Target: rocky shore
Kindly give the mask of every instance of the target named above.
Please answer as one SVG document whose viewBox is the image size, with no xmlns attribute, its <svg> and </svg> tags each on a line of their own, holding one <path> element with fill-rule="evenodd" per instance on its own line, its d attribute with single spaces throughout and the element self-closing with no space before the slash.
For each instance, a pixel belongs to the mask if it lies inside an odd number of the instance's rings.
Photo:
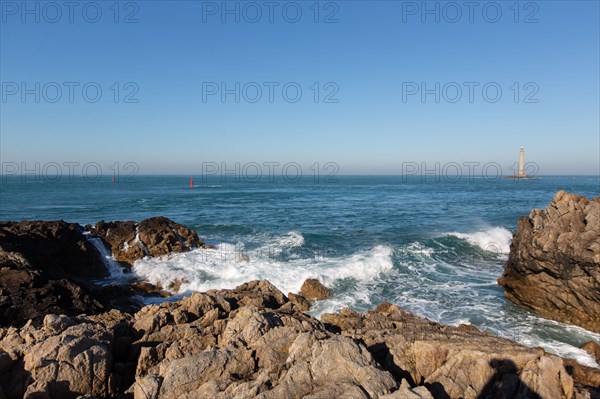
<svg viewBox="0 0 600 399">
<path fill-rule="evenodd" d="M 195 231 L 163 217 L 156 217 L 137 222 L 101 222 L 85 228 L 78 224 L 61 221 L 42 221 L 0 222 L 0 326 L 21 326 L 31 319 L 35 325 L 39 325 L 47 314 L 77 315 L 82 314 L 94 315 L 113 308 L 131 312 L 139 310 L 141 304 L 134 299 L 134 295 L 158 295 L 164 293 L 149 284 L 114 285 L 107 287 L 94 283 L 109 275 L 106 256 L 112 253 L 125 271 L 129 270 L 134 261 L 147 256 L 159 256 L 174 252 L 182 252 L 205 245 Z"/>
<path fill-rule="evenodd" d="M 521 218 L 513 238 L 509 257 L 499 284 L 504 287 L 506 296 L 516 303 L 532 309 L 546 318 L 577 325 L 600 334 L 600 196 L 590 200 L 582 196 L 559 191 L 545 210 L 534 209 L 528 217 Z"/>
<path fill-rule="evenodd" d="M 196 292 L 180 300 L 142 307 L 134 298 L 138 295 L 167 295 L 157 287 L 138 281 L 108 286 L 97 283 L 110 273 L 106 253 L 111 254 L 126 272 L 137 259 L 207 247 L 195 231 L 165 218 L 153 218 L 138 222 L 102 222 L 86 226 L 60 221 L 0 222 L 0 399 L 157 398 L 263 399 L 296 398 L 316 399 L 495 398 L 591 399 L 600 393 L 600 371 L 548 353 L 540 348 L 527 348 L 507 339 L 496 337 L 469 325 L 447 326 L 415 316 L 388 302 L 363 315 L 349 308 L 317 318 L 307 315 L 313 301 L 330 297 L 332 291 L 313 278 L 306 281 L 300 292 L 286 295 L 266 280 L 248 282 L 234 289 Z M 557 281 L 537 289 L 556 290 L 557 295 L 568 287 L 568 294 L 594 301 L 595 293 L 579 293 L 579 290 L 598 290 L 595 229 L 598 225 L 598 198 L 592 201 L 560 192 L 546 211 L 533 211 L 529 218 L 520 220 L 502 282 L 510 298 L 531 307 L 524 292 L 534 284 L 546 284 L 546 280 L 534 280 L 538 274 L 547 274 Z M 597 357 L 600 347 L 592 341 L 584 349 Z M 535 303 L 543 308 L 550 299 L 548 293 Z M 581 319 L 590 327 L 597 312 Z"/>
<path fill-rule="evenodd" d="M 147 306 L 132 315 L 115 310 L 92 316 L 46 315 L 40 327 L 28 323 L 20 328 L 0 328 L 0 398 L 75 398 L 80 395 L 99 397 L 168 398 L 312 398 L 388 399 L 417 398 L 590 398 L 592 387 L 600 385 L 600 371 L 565 361 L 538 348 L 528 349 L 509 340 L 495 337 L 469 326 L 454 327 L 437 324 L 411 314 L 387 302 L 365 315 L 346 308 L 335 314 L 325 314 L 318 320 L 302 312 L 300 307 L 267 281 L 251 281 L 234 289 L 195 293 L 180 301 Z"/>
</svg>

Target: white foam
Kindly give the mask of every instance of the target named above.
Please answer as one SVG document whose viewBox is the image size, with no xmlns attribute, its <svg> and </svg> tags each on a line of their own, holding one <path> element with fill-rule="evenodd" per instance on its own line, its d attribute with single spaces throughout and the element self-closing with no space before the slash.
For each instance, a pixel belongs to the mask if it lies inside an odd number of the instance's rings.
<svg viewBox="0 0 600 399">
<path fill-rule="evenodd" d="M 478 246 L 484 250 L 491 252 L 502 254 L 508 254 L 510 250 L 510 245 L 512 238 L 512 232 L 502 227 L 494 227 L 482 231 L 470 233 L 451 232 L 446 234 L 467 240 L 470 243 Z"/>
<path fill-rule="evenodd" d="M 333 257 L 315 257 L 281 256 L 288 250 L 304 246 L 304 238 L 299 232 L 291 232 L 274 239 L 255 249 L 246 251 L 244 245 L 220 244 L 214 249 L 198 249 L 190 252 L 158 258 L 145 258 L 134 263 L 134 272 L 153 284 L 161 283 L 164 288 L 176 280 L 188 282 L 181 285 L 179 292 L 190 290 L 203 291 L 210 289 L 232 288 L 250 280 L 267 279 L 285 293 L 290 292 L 298 292 L 306 278 L 317 278 L 326 285 L 331 286 L 342 279 L 350 279 L 356 284 L 363 284 L 374 281 L 380 274 L 393 270 L 392 251 L 390 247 L 380 245 L 365 251 L 360 251 L 349 256 Z"/>
<path fill-rule="evenodd" d="M 348 305 L 362 311 L 372 308 L 385 298 L 417 314 L 440 322 L 452 324 L 469 323 L 482 328 L 490 324 L 493 334 L 506 336 L 528 346 L 541 346 L 550 352 L 576 359 L 586 365 L 597 367 L 593 359 L 576 347 L 582 342 L 600 337 L 572 326 L 553 324 L 536 316 L 531 319 L 521 316 L 516 320 L 506 320 L 496 281 L 500 270 L 498 262 L 470 265 L 470 263 L 451 264 L 433 257 L 437 251 L 418 242 L 410 243 L 393 252 L 391 246 L 381 245 L 340 256 L 312 256 L 301 233 L 293 231 L 279 236 L 254 235 L 247 248 L 243 243 L 221 243 L 214 249 L 197 249 L 190 252 L 140 260 L 134 263 L 134 274 L 152 283 L 168 287 L 172 281 L 184 281 L 174 299 L 188 291 L 205 291 L 210 289 L 233 288 L 250 280 L 267 279 L 285 293 L 298 291 L 306 278 L 317 278 L 335 291 L 331 299 L 316 302 L 309 313 L 316 317 L 325 312 L 335 312 Z M 496 227 L 473 233 L 449 233 L 485 250 L 504 253 L 508 252 L 512 234 L 506 229 Z M 390 286 L 397 287 L 390 293 L 383 290 Z M 146 303 L 165 299 L 145 299 Z M 398 250 L 406 252 L 412 256 L 403 256 Z M 398 261 L 394 268 L 392 254 Z M 258 242 L 259 246 L 248 250 Z"/>
<path fill-rule="evenodd" d="M 121 283 L 130 278 L 131 278 L 131 275 L 125 273 L 123 267 L 115 259 L 112 254 L 112 252 L 105 247 L 101 239 L 97 237 L 91 237 L 88 232 L 84 232 L 86 239 L 94 246 L 101 256 L 109 275 L 109 277 L 98 282 L 103 285 L 108 285 L 119 282 Z"/>
<path fill-rule="evenodd" d="M 405 250 L 413 254 L 420 255 L 427 257 L 431 257 L 434 252 L 434 249 L 426 246 L 419 242 L 414 242 L 409 244 L 409 245 L 405 247 Z"/>
<path fill-rule="evenodd" d="M 270 246 L 272 250 L 278 253 L 282 253 L 284 250 L 301 247 L 305 244 L 305 240 L 301 233 L 292 231 L 287 234 L 276 239 Z"/>
</svg>

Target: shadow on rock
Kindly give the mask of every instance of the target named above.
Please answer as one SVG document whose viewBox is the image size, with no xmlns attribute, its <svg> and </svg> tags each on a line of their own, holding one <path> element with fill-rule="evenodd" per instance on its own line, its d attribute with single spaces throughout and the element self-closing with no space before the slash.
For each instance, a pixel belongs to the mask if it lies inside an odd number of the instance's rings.
<svg viewBox="0 0 600 399">
<path fill-rule="evenodd" d="M 517 368 L 514 362 L 508 359 L 492 359 L 489 364 L 495 370 L 494 374 L 487 383 L 481 392 L 477 399 L 488 399 L 513 398 L 544 399 L 527 386 L 519 377 Z"/>
</svg>

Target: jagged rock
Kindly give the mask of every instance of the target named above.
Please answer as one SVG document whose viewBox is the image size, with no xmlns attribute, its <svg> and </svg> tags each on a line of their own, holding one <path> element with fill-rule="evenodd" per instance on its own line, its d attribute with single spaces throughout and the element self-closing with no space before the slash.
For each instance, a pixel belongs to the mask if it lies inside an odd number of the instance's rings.
<svg viewBox="0 0 600 399">
<path fill-rule="evenodd" d="M 407 380 L 402 380 L 402 383 L 399 389 L 392 394 L 379 397 L 382 399 L 434 399 L 433 397 L 427 388 L 423 386 L 413 388 L 408 384 Z"/>
<path fill-rule="evenodd" d="M 590 200 L 578 195 L 559 191 L 545 210 L 534 209 L 528 217 L 521 218 L 513 238 L 509 257 L 502 276 L 498 281 L 505 289 L 506 296 L 514 302 L 532 309 L 545 317 L 562 322 L 578 325 L 595 332 L 600 332 L 600 197 Z"/>
<path fill-rule="evenodd" d="M 51 331 L 37 330 L 29 325 L 22 328 L 19 335 L 16 330 L 10 331 L 0 342 L 0 350 L 12 350 L 17 360 L 16 365 L 0 376 L 0 383 L 7 398 L 30 398 L 39 397 L 62 398 L 72 398 L 78 395 L 87 395 L 108 396 L 116 394 L 116 388 L 111 377 L 112 355 L 112 335 L 107 328 L 99 324 L 83 322 L 53 317 L 49 315 L 46 320 L 48 325 L 58 321 L 58 328 Z M 64 328 L 61 333 L 56 332 Z"/>
<path fill-rule="evenodd" d="M 42 271 L 54 278 L 63 278 L 67 276 L 77 278 L 98 278 L 105 277 L 107 273 L 104 262 L 92 244 L 85 237 L 83 228 L 79 224 L 60 221 L 24 221 L 20 222 L 0 222 L 0 251 L 20 253 L 35 270 Z"/>
<path fill-rule="evenodd" d="M 148 295 L 159 296 L 165 298 L 171 296 L 170 292 L 163 290 L 160 286 L 147 282 L 136 282 L 131 284 L 131 288 L 136 291 L 143 294 Z"/>
<path fill-rule="evenodd" d="M 7 252 L 0 250 L 0 326 L 5 325 L 21 326 L 31 319 L 37 324 L 41 323 L 46 314 L 52 313 L 73 315 L 83 313 L 94 314 L 104 311 L 104 305 L 92 297 L 91 291 L 66 278 L 62 278 L 61 272 L 53 272 L 48 265 L 35 267 L 27 260 L 23 254 L 15 252 Z"/>
<path fill-rule="evenodd" d="M 306 279 L 303 284 L 300 291 L 300 295 L 301 295 L 307 299 L 318 299 L 316 300 L 326 299 L 331 297 L 332 293 L 330 289 L 326 287 L 316 279 Z"/>
<path fill-rule="evenodd" d="M 200 239 L 195 231 L 164 217 L 153 217 L 137 223 L 132 221 L 99 222 L 94 226 L 88 226 L 92 236 L 99 237 L 111 248 L 113 255 L 117 261 L 130 266 L 137 260 L 147 256 L 156 257 L 175 252 L 184 252 L 204 245 L 204 242 Z"/>
<path fill-rule="evenodd" d="M 101 243 L 96 241 L 100 237 L 104 243 L 109 242 L 116 256 L 131 262 L 146 255 L 157 256 L 173 252 L 181 252 L 203 244 L 196 232 L 165 218 L 159 217 L 144 220 L 138 224 L 131 222 L 99 222 L 89 238 L 79 224 L 59 221 L 0 222 L 0 326 L 5 325 L 21 326 L 31 319 L 35 325 L 40 325 L 46 314 L 63 314 L 72 316 L 80 314 L 98 314 L 112 308 L 128 311 L 136 311 L 141 307 L 135 296 L 141 294 L 145 296 L 169 296 L 169 293 L 148 283 L 125 285 L 99 286 L 93 282 L 108 275 L 104 254 L 95 246 Z M 123 247 L 127 241 L 131 243 L 130 252 Z M 135 239 L 139 232 L 139 240 Z"/>
<path fill-rule="evenodd" d="M 277 309 L 289 301 L 284 294 L 267 280 L 257 280 L 248 282 L 241 285 L 232 290 L 208 291 L 208 293 L 213 293 L 221 296 L 225 298 L 236 307 L 241 306 L 254 306 L 275 309 Z"/>
<path fill-rule="evenodd" d="M 413 385 L 425 385 L 435 397 L 465 398 L 494 397 L 525 397 L 532 392 L 544 398 L 572 398 L 574 394 L 573 381 L 566 371 L 560 358 L 546 354 L 542 349 L 527 349 L 511 341 L 480 332 L 437 324 L 410 314 L 386 302 L 365 316 L 349 310 L 335 315 L 322 315 L 323 319 L 344 335 L 363 341 L 377 360 L 398 379 L 406 378 Z"/>
<path fill-rule="evenodd" d="M 158 399 L 160 387 L 162 383 L 162 377 L 147 376 L 136 381 L 133 392 L 136 399 Z"/>
<path fill-rule="evenodd" d="M 72 317 L 47 315 L 41 328 L 29 323 L 20 328 L 0 328 L 0 386 L 8 399 L 26 398 L 70 399 L 79 396 L 113 397 L 122 395 L 145 399 L 194 397 L 200 399 L 273 399 L 286 398 L 331 399 L 403 399 L 515 397 L 574 399 L 598 382 L 600 371 L 549 355 L 539 348 L 530 349 L 474 329 L 445 326 L 415 316 L 387 302 L 364 315 L 346 307 L 336 314 L 324 314 L 322 322 L 304 313 L 267 281 L 251 281 L 232 290 L 216 290 L 194 294 L 179 301 L 146 306 L 132 316 L 115 310 L 97 315 Z"/>
<path fill-rule="evenodd" d="M 306 312 L 310 310 L 310 303 L 306 298 L 301 295 L 297 295 L 292 293 L 288 293 L 288 298 L 291 303 L 299 310 L 303 312 Z"/>
<path fill-rule="evenodd" d="M 49 314 L 44 317 L 43 324 L 44 329 L 49 333 L 56 333 L 60 334 L 67 328 L 75 324 L 76 324 L 74 320 L 64 315 Z"/>
<path fill-rule="evenodd" d="M 41 221 L 25 221 L 23 222 L 0 222 L 0 325 L 22 325 L 32 318 L 39 325 L 45 315 L 51 313 L 75 314 L 82 313 L 97 313 L 104 310 L 104 306 L 92 296 L 90 290 L 81 281 L 90 278 L 101 278 L 108 274 L 101 257 L 95 248 L 84 236 L 82 227 L 77 224 L 60 221 L 47 222 Z"/>
<path fill-rule="evenodd" d="M 595 387 L 600 391 L 600 369 L 586 366 L 579 364 L 575 360 L 571 359 L 563 359 L 563 363 L 569 374 L 573 376 L 574 381 L 580 386 L 587 387 Z"/>
<path fill-rule="evenodd" d="M 589 341 L 581 346 L 581 350 L 582 349 L 591 355 L 596 361 L 596 362 L 600 363 L 600 345 L 597 343 L 593 341 Z"/>
</svg>

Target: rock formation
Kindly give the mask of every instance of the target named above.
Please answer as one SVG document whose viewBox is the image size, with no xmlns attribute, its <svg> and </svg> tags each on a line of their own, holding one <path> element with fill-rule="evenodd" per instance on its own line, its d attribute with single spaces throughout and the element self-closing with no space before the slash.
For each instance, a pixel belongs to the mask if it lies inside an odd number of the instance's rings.
<svg viewBox="0 0 600 399">
<path fill-rule="evenodd" d="M 547 353 L 539 348 L 526 348 L 506 339 L 494 337 L 471 326 L 448 327 L 413 315 L 387 302 L 364 315 L 346 307 L 336 314 L 322 314 L 321 321 L 305 313 L 310 307 L 309 300 L 329 297 L 332 292 L 316 280 L 306 280 L 299 295 L 285 295 L 266 280 L 247 282 L 232 290 L 213 290 L 194 294 L 179 301 L 126 309 L 114 309 L 136 290 L 167 294 L 144 282 L 123 286 L 97 287 L 93 280 L 108 275 L 104 259 L 91 240 L 99 237 L 124 265 L 144 256 L 158 256 L 203 245 L 195 232 L 162 217 L 139 222 L 100 222 L 86 235 L 81 225 L 63 222 L 0 222 L 0 324 L 0 345 L 0 399 L 74 399 L 78 397 L 153 399 L 163 398 L 250 399 L 303 398 L 307 399 L 502 398 L 588 399 L 600 384 L 600 371 Z M 547 290 L 569 288 L 568 295 L 589 300 L 595 293 L 578 293 L 577 287 L 597 287 L 597 236 L 592 237 L 599 220 L 597 202 L 558 193 L 556 209 L 563 209 L 565 200 L 569 216 L 558 217 L 534 211 L 530 219 L 521 220 L 505 276 L 507 287 L 520 279 L 532 285 L 529 275 L 548 274 L 558 281 Z M 597 354 L 598 347 L 592 343 L 584 347 Z M 522 294 L 520 286 L 506 290 Z"/>
<path fill-rule="evenodd" d="M 2 252 L 16 252 L 22 254 L 32 266 L 53 276 L 68 276 L 83 278 L 89 277 L 96 278 L 105 277 L 107 273 L 104 262 L 99 256 L 95 248 L 85 237 L 83 228 L 79 224 L 60 221 L 24 221 L 22 222 L 0 222 L 0 244 Z"/>
<path fill-rule="evenodd" d="M 393 305 L 387 303 L 364 315 L 347 308 L 336 314 L 323 315 L 322 322 L 306 314 L 267 281 L 252 281 L 232 290 L 215 290 L 194 294 L 179 301 L 147 306 L 131 316 L 115 310 L 95 316 L 46 315 L 42 326 L 36 327 L 29 323 L 21 328 L 0 328 L 0 397 L 9 399 L 42 397 L 52 399 L 74 398 L 78 396 L 115 397 L 119 395 L 132 395 L 135 399 L 178 398 L 258 398 L 262 399 L 297 398 L 323 399 L 336 398 L 363 399 L 442 398 L 586 398 L 590 390 L 568 373 L 561 358 L 546 353 L 540 349 L 528 349 L 508 340 L 494 337 L 475 329 L 444 326 L 412 315 Z M 600 376 L 600 371 L 591 368 L 585 377 L 589 380 Z"/>
<path fill-rule="evenodd" d="M 0 222 L 0 325 L 22 325 L 30 319 L 40 321 L 47 313 L 94 314 L 104 310 L 103 305 L 92 297 L 90 290 L 83 283 L 86 279 L 106 277 L 107 271 L 103 261 L 92 244 L 84 237 L 82 226 L 62 221 L 51 222 L 33 221 L 16 223 L 8 222 Z"/>
<path fill-rule="evenodd" d="M 534 310 L 543 316 L 555 320 L 581 326 L 596 333 L 600 332 L 600 197 L 590 200 L 578 195 L 559 191 L 545 210 L 534 209 L 529 216 L 521 218 L 513 238 L 509 257 L 499 284 L 504 287 L 506 296 L 515 302 Z"/>
<path fill-rule="evenodd" d="M 319 280 L 315 279 L 306 279 L 303 284 L 300 291 L 300 295 L 307 299 L 315 299 L 320 300 L 330 298 L 332 294 L 331 290 L 323 285 Z"/>
<path fill-rule="evenodd" d="M 582 345 L 581 348 L 582 349 L 588 353 L 600 364 L 600 344 L 597 344 L 599 343 L 593 341 L 589 341 Z"/>
<path fill-rule="evenodd" d="M 130 266 L 137 260 L 147 256 L 155 257 L 164 255 L 174 252 L 185 252 L 205 245 L 194 230 L 188 228 L 164 217 L 153 217 L 137 223 L 132 221 L 99 222 L 94 226 L 87 226 L 92 236 L 101 238 L 111 250 L 115 259 L 125 265 Z"/>
<path fill-rule="evenodd" d="M 126 286 L 100 287 L 93 282 L 108 276 L 106 260 L 86 234 L 84 228 L 78 224 L 61 221 L 25 221 L 21 222 L 0 222 L 0 326 L 5 325 L 21 326 L 30 319 L 38 326 L 46 315 L 51 313 L 72 315 L 100 313 L 116 306 L 123 310 L 138 310 L 140 305 L 132 298 L 135 293 L 153 293 L 144 287 Z M 141 256 L 160 256 L 172 251 L 181 252 L 202 244 L 196 232 L 165 218 L 153 218 L 142 221 L 137 227 L 143 248 L 147 248 L 148 253 L 131 252 Z M 135 238 L 136 224 L 132 222 L 98 223 L 99 228 L 94 231 L 101 237 L 112 241 L 130 226 Z M 107 225 L 118 226 L 112 231 Z M 129 260 L 134 261 L 136 257 L 130 255 Z"/>
</svg>

